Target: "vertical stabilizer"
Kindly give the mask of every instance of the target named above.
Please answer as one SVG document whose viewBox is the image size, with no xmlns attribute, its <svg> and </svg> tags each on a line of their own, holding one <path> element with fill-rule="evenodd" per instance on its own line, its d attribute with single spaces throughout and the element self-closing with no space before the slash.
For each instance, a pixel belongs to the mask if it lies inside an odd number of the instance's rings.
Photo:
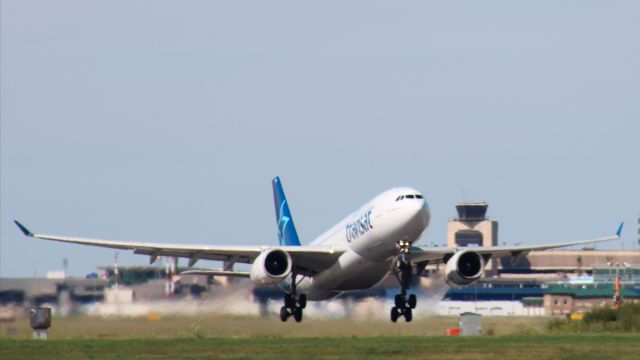
<svg viewBox="0 0 640 360">
<path fill-rule="evenodd" d="M 280 246 L 299 246 L 301 245 L 295 228 L 293 220 L 282 186 L 279 176 L 272 180 L 275 207 L 279 241 Z"/>
</svg>

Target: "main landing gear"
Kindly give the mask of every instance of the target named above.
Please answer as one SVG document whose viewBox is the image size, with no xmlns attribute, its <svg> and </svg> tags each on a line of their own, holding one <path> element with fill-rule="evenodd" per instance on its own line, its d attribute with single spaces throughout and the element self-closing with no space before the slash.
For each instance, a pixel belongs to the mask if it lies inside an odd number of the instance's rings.
<svg viewBox="0 0 640 360">
<path fill-rule="evenodd" d="M 390 318 L 392 322 L 396 322 L 400 316 L 404 316 L 406 322 L 412 322 L 412 310 L 417 306 L 417 298 L 415 294 L 406 295 L 409 288 L 412 274 L 412 268 L 410 260 L 410 243 L 405 241 L 399 241 L 398 244 L 401 254 L 396 265 L 396 269 L 394 273 L 400 284 L 401 290 L 400 294 L 395 295 L 394 302 L 395 306 L 391 308 Z"/>
<path fill-rule="evenodd" d="M 305 294 L 297 295 L 296 286 L 295 273 L 292 277 L 291 288 L 291 293 L 285 293 L 284 300 L 284 306 L 281 307 L 280 312 L 280 317 L 281 321 L 286 322 L 289 317 L 293 316 L 296 322 L 301 322 L 303 315 L 303 310 L 306 306 L 307 300 Z"/>
</svg>

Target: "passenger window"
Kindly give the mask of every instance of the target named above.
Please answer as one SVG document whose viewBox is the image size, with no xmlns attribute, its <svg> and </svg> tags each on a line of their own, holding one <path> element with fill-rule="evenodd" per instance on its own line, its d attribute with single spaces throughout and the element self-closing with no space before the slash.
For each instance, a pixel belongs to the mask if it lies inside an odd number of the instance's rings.
<svg viewBox="0 0 640 360">
<path fill-rule="evenodd" d="M 405 198 L 409 199 L 413 199 L 414 197 L 414 195 L 406 195 Z"/>
</svg>

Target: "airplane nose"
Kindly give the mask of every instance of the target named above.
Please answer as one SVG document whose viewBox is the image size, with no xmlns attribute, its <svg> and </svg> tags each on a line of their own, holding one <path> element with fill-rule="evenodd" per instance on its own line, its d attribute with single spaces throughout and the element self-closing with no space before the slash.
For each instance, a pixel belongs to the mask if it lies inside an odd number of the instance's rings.
<svg viewBox="0 0 640 360">
<path fill-rule="evenodd" d="M 411 205 L 407 204 L 405 215 L 406 223 L 412 225 L 412 227 L 419 228 L 421 232 L 428 226 L 430 219 L 430 211 L 428 203 L 424 199 L 420 199 L 413 202 Z"/>
<path fill-rule="evenodd" d="M 423 199 L 422 202 L 422 211 L 428 214 L 430 214 L 430 209 L 429 205 L 427 201 Z"/>
<path fill-rule="evenodd" d="M 430 209 L 428 204 L 426 200 L 422 199 L 421 198 L 419 208 L 416 212 L 416 217 L 417 217 L 421 220 L 425 227 L 428 225 L 430 218 Z"/>
<path fill-rule="evenodd" d="M 405 200 L 394 202 L 384 213 L 379 219 L 379 223 L 373 225 L 375 229 L 378 224 L 378 230 L 381 237 L 392 239 L 395 247 L 395 241 L 404 240 L 412 242 L 417 241 L 427 227 L 430 221 L 430 212 L 428 203 L 423 199 L 405 199 Z"/>
</svg>

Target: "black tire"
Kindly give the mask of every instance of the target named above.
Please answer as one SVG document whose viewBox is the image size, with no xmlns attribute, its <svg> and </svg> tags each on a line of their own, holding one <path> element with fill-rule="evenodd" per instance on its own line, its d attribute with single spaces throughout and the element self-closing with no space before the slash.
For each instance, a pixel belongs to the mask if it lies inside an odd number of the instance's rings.
<svg viewBox="0 0 640 360">
<path fill-rule="evenodd" d="M 405 308 L 404 312 L 403 316 L 404 315 L 406 322 L 411 322 L 412 320 L 412 312 L 411 308 Z"/>
<path fill-rule="evenodd" d="M 415 294 L 410 294 L 408 298 L 407 304 L 411 309 L 415 309 L 417 304 L 417 298 Z"/>
<path fill-rule="evenodd" d="M 280 310 L 280 317 L 281 321 L 286 322 L 289 316 L 289 313 L 287 308 L 283 306 Z"/>
<path fill-rule="evenodd" d="M 306 308 L 307 303 L 307 299 L 305 294 L 301 294 L 299 297 L 298 301 L 300 308 L 304 309 L 305 308 Z"/>
<path fill-rule="evenodd" d="M 396 307 L 392 307 L 391 309 L 390 318 L 393 323 L 397 322 L 398 317 L 399 315 Z"/>
<path fill-rule="evenodd" d="M 405 307 L 405 302 L 404 298 L 401 294 L 397 294 L 394 298 L 395 307 L 400 309 L 404 307 Z"/>
<path fill-rule="evenodd" d="M 299 307 L 296 307 L 293 311 L 293 316 L 296 322 L 301 322 L 303 317 L 303 309 Z"/>
</svg>

